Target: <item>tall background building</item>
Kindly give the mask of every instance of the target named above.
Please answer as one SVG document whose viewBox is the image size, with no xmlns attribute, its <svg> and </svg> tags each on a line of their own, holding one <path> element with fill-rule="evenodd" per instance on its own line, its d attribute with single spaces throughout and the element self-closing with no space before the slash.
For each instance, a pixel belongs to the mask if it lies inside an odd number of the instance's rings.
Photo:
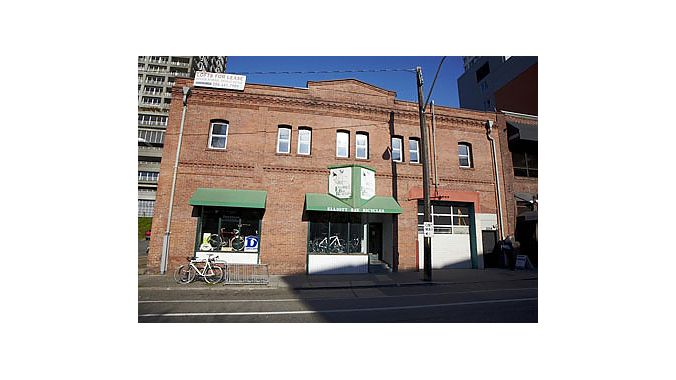
<svg viewBox="0 0 676 380">
<path fill-rule="evenodd" d="M 502 110 L 533 115 L 537 115 L 537 65 L 538 57 L 508 56 L 494 56 L 490 57 L 472 56 L 463 58 L 465 72 L 457 79 L 460 108 L 465 108 L 486 111 Z M 503 96 L 498 96 L 502 89 Z M 514 81 L 520 82 L 514 86 Z"/>
<path fill-rule="evenodd" d="M 177 77 L 185 78 L 194 77 L 194 71 L 226 72 L 227 57 L 223 56 L 138 56 L 138 217 L 152 217 L 154 208 L 165 134 L 171 97 L 171 89 Z"/>
</svg>

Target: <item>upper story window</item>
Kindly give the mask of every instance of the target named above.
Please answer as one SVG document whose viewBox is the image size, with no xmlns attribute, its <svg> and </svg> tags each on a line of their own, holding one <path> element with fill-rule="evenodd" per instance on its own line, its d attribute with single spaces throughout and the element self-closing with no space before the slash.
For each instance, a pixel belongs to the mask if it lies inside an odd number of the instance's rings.
<svg viewBox="0 0 676 380">
<path fill-rule="evenodd" d="M 216 149 L 220 149 L 225 150 L 227 143 L 227 138 L 229 127 L 229 123 L 226 121 L 213 121 L 210 127 L 209 144 L 209 148 Z"/>
<path fill-rule="evenodd" d="M 300 155 L 311 155 L 311 138 L 312 132 L 310 128 L 304 127 L 300 127 L 298 133 L 298 146 L 297 153 Z"/>
<path fill-rule="evenodd" d="M 368 133 L 364 132 L 356 132 L 356 159 L 368 159 L 368 152 L 369 148 L 368 139 Z"/>
<path fill-rule="evenodd" d="M 514 170 L 514 175 L 517 176 L 537 178 L 538 177 L 537 162 L 537 153 L 529 152 L 512 152 L 512 158 Z"/>
<path fill-rule="evenodd" d="M 471 145 L 468 143 L 458 143 L 458 152 L 459 166 L 465 168 L 469 168 L 473 167 L 471 149 Z"/>
<path fill-rule="evenodd" d="M 391 141 L 392 155 L 392 160 L 396 162 L 402 162 L 403 160 L 402 145 L 403 145 L 402 138 L 400 137 L 392 137 Z"/>
<path fill-rule="evenodd" d="M 349 157 L 349 132 L 345 131 L 338 131 L 336 135 L 336 156 L 345 158 Z"/>
<path fill-rule="evenodd" d="M 277 149 L 277 153 L 282 153 L 286 154 L 290 153 L 291 130 L 291 126 L 281 126 L 278 128 Z"/>
<path fill-rule="evenodd" d="M 411 163 L 420 163 L 419 150 L 419 142 L 418 138 L 410 138 L 409 141 L 409 159 Z"/>
</svg>

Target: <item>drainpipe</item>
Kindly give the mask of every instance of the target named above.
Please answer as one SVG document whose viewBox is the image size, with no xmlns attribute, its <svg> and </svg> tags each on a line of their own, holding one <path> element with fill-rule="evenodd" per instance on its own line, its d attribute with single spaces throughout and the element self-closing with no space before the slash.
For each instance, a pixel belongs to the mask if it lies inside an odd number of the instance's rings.
<svg viewBox="0 0 676 380">
<path fill-rule="evenodd" d="M 186 112 L 187 110 L 187 98 L 190 91 L 190 87 L 183 87 L 183 108 L 180 127 L 175 162 L 173 170 L 172 185 L 171 189 L 166 231 L 164 236 L 162 252 L 160 263 L 160 274 L 165 274 L 168 266 L 168 261 L 169 243 L 171 222 L 172 216 L 174 195 L 179 161 L 179 157 L 181 146 Z"/>
<path fill-rule="evenodd" d="M 433 154 L 434 174 L 435 196 L 438 196 L 438 178 L 437 157 L 437 152 L 435 140 L 435 117 L 434 104 L 435 106 L 434 100 L 431 101 L 432 123 L 432 138 Z"/>
<path fill-rule="evenodd" d="M 504 239 L 504 230 L 502 212 L 502 199 L 500 189 L 499 174 L 499 170 L 497 160 L 497 154 L 496 149 L 495 142 L 491 135 L 492 130 L 494 121 L 488 120 L 486 124 L 487 137 L 491 143 L 492 149 L 492 158 L 495 176 L 496 189 L 498 206 L 498 221 L 500 236 L 500 240 Z"/>
</svg>

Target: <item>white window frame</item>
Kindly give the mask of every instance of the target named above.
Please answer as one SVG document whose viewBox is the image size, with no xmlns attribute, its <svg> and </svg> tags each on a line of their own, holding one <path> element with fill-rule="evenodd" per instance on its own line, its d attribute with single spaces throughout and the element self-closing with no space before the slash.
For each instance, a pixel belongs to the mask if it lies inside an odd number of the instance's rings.
<svg viewBox="0 0 676 380">
<path fill-rule="evenodd" d="M 282 154 L 290 154 L 291 133 L 292 133 L 291 127 L 287 126 L 280 126 L 278 128 L 277 145 L 276 152 Z M 280 144 L 282 141 L 286 141 L 287 143 L 287 147 L 288 147 L 287 151 L 280 151 Z M 288 140 L 283 140 L 282 139 L 281 134 L 282 130 L 288 130 Z"/>
<path fill-rule="evenodd" d="M 458 143 L 458 147 L 459 149 L 462 145 L 463 146 L 467 148 L 467 154 L 461 154 L 458 150 L 459 167 L 466 168 L 471 168 L 472 166 L 471 151 L 471 145 L 467 143 Z M 462 165 L 460 159 L 466 157 L 467 159 L 468 165 Z"/>
<path fill-rule="evenodd" d="M 368 142 L 369 138 L 367 133 L 359 132 L 357 132 L 355 141 L 356 147 L 356 154 L 355 152 L 356 159 L 368 159 L 369 155 L 369 146 Z M 365 151 L 365 155 L 364 156 L 360 156 L 359 151 L 360 151 L 360 147 Z M 361 145 L 360 143 L 360 139 L 362 143 Z"/>
<path fill-rule="evenodd" d="M 298 133 L 297 155 L 311 155 L 312 135 L 312 129 L 305 127 L 300 127 Z M 301 152 L 301 146 L 307 144 L 307 153 Z M 308 135 L 307 141 L 303 141 L 303 136 Z"/>
<path fill-rule="evenodd" d="M 209 133 L 208 146 L 210 149 L 225 150 L 226 150 L 228 141 L 229 125 L 229 123 L 217 121 L 210 123 L 210 129 Z M 214 134 L 213 131 L 213 127 L 217 124 L 226 125 L 226 131 L 225 135 L 219 134 Z M 221 137 L 225 138 L 225 143 L 223 147 L 216 147 L 212 146 L 213 137 Z"/>
<path fill-rule="evenodd" d="M 420 163 L 420 143 L 419 139 L 415 138 L 409 138 L 409 159 L 411 163 Z M 415 151 L 411 149 L 411 145 L 410 147 L 411 142 L 415 142 L 416 143 L 416 147 Z M 413 156 L 412 152 L 416 152 L 415 153 L 417 160 L 414 161 L 412 158 Z"/>
<path fill-rule="evenodd" d="M 349 137 L 350 133 L 345 131 L 337 131 L 336 134 L 336 157 L 343 158 L 349 158 Z M 344 146 L 346 153 L 346 155 L 342 156 L 343 155 L 339 155 L 340 141 L 340 137 L 338 137 L 342 135 L 346 136 L 346 140 Z"/>
<path fill-rule="evenodd" d="M 404 161 L 403 152 L 403 138 L 401 137 L 392 137 L 391 140 L 392 160 L 395 162 L 402 162 Z M 395 149 L 394 143 L 395 139 L 399 141 L 399 148 Z M 393 157 L 395 157 L 395 150 L 399 152 L 399 157 L 401 157 L 397 160 Z"/>
</svg>

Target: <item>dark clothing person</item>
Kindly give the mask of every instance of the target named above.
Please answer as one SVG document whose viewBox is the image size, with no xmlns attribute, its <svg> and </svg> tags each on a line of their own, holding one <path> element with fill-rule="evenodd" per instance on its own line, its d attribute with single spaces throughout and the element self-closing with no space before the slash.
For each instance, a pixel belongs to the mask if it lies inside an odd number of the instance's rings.
<svg viewBox="0 0 676 380">
<path fill-rule="evenodd" d="M 513 243 L 512 245 L 511 237 L 509 235 L 503 240 L 502 245 L 502 250 L 504 254 L 509 266 L 511 270 L 515 270 L 516 261 L 516 257 L 514 253 Z"/>
</svg>

